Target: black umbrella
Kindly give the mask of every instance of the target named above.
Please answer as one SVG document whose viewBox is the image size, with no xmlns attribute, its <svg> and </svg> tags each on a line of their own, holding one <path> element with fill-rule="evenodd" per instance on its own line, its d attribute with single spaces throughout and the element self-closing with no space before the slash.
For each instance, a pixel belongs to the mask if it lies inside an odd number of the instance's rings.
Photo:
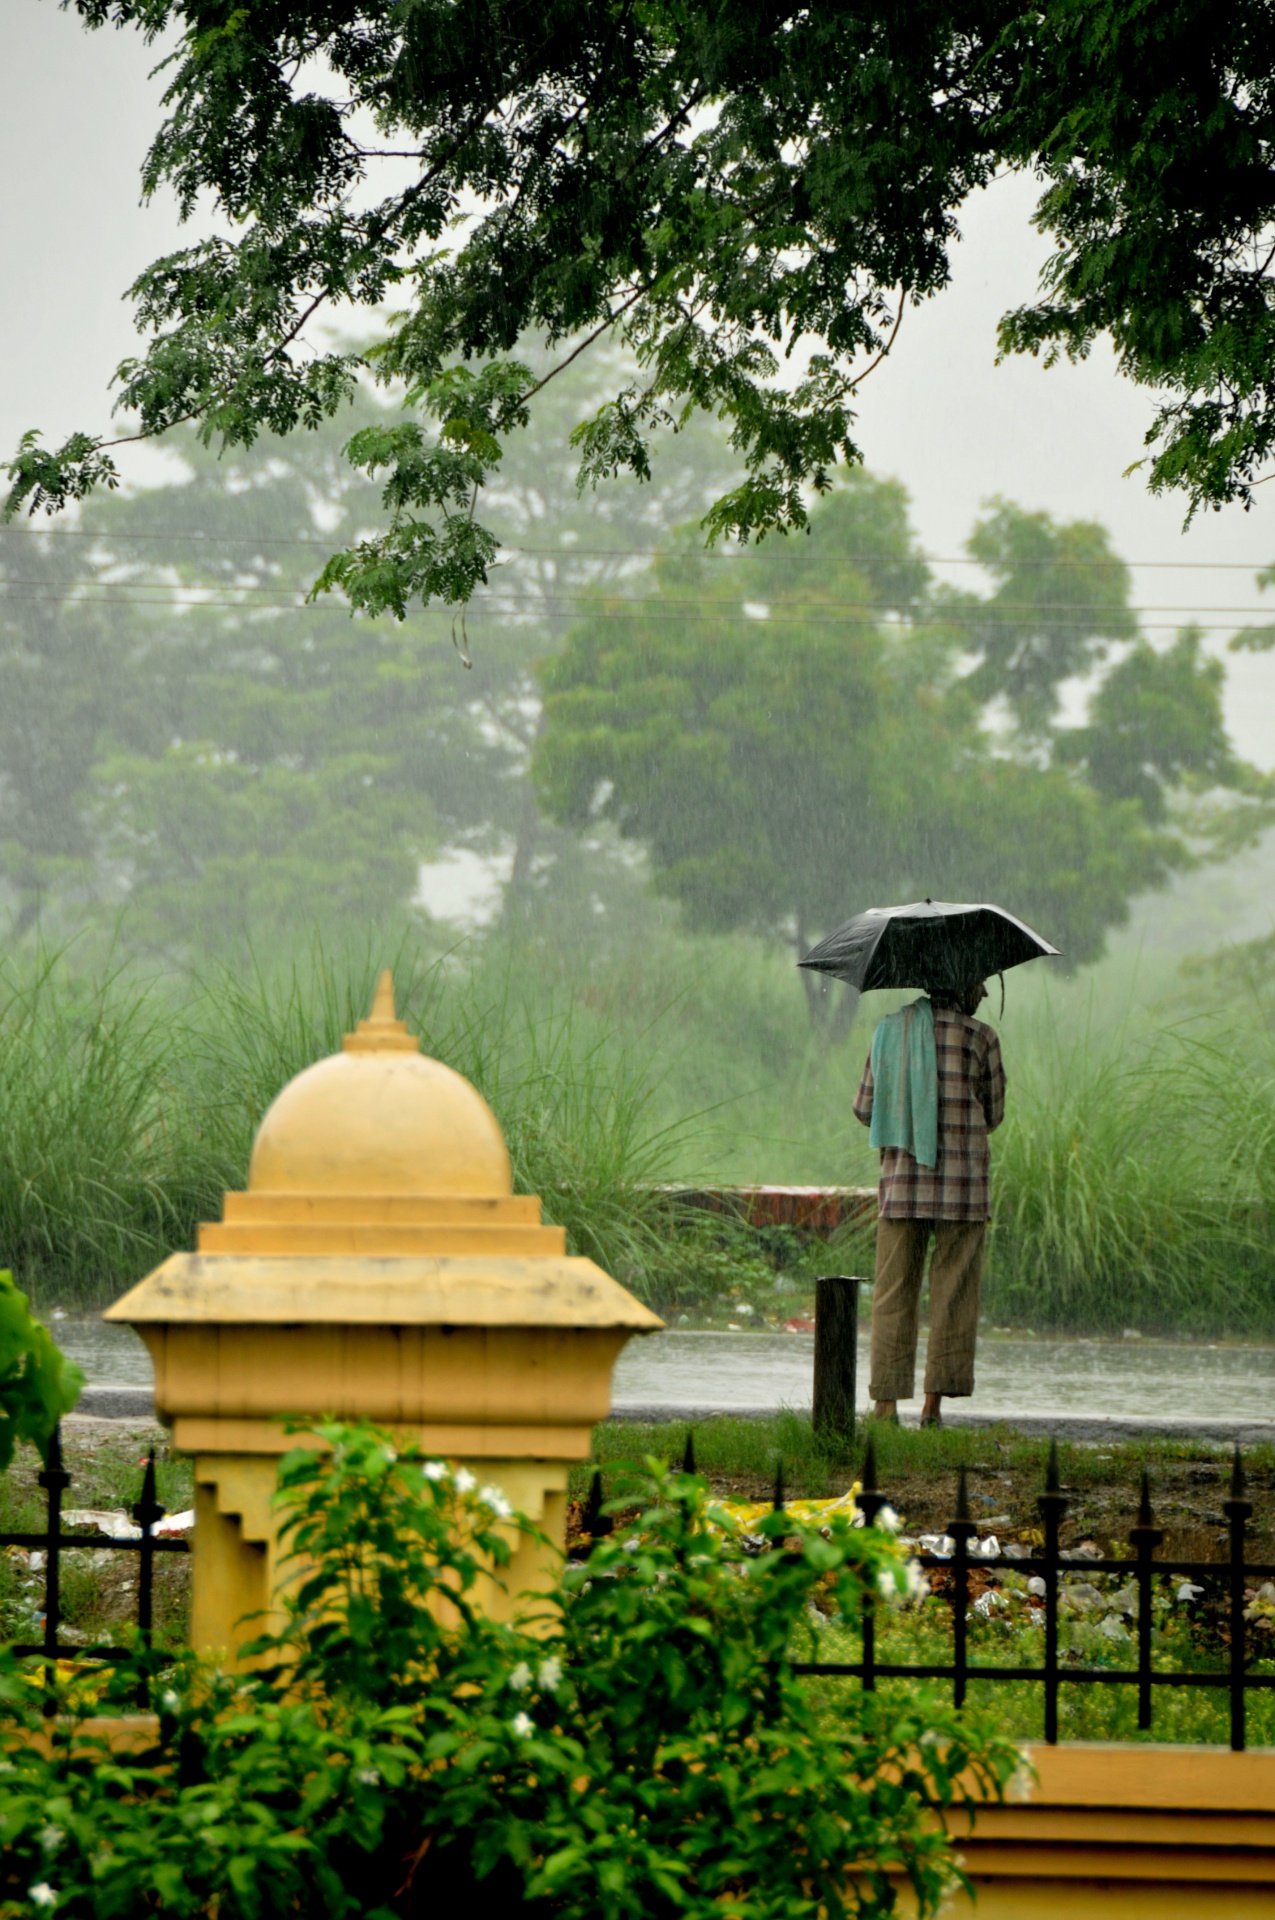
<svg viewBox="0 0 1275 1920">
<path fill-rule="evenodd" d="M 867 909 L 823 939 L 799 962 L 799 966 L 831 975 L 862 991 L 885 988 L 929 988 L 954 992 L 1034 958 L 1058 955 L 1058 950 L 1009 912 L 990 904 L 961 904 L 929 900 L 895 907 Z"/>
</svg>

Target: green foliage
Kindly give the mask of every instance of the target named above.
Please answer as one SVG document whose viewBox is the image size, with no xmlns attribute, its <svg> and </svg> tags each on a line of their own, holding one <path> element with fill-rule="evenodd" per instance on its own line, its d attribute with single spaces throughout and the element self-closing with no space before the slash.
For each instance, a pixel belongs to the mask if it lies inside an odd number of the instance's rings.
<svg viewBox="0 0 1275 1920">
<path fill-rule="evenodd" d="M 598 1543 L 522 1625 L 494 1626 L 471 1603 L 527 1528 L 498 1491 L 367 1428 L 332 1427 L 283 1462 L 280 1479 L 291 1543 L 303 1554 L 284 1636 L 259 1642 L 260 1669 L 235 1681 L 191 1660 L 152 1681 L 160 1728 L 153 1752 L 111 1755 L 72 1717 L 45 1753 L 29 1740 L 19 1683 L 7 1685 L 11 1729 L 0 1790 L 0 1869 L 5 1897 L 87 1920 L 144 1909 L 162 1915 L 389 1917 L 476 1901 L 580 1920 L 712 1919 L 740 1899 L 762 1920 L 893 1912 L 892 1874 L 910 1884 L 919 1914 L 933 1914 L 958 1875 L 951 1845 L 927 1809 L 952 1803 L 964 1769 L 997 1791 L 1018 1765 L 1015 1750 L 929 1703 L 888 1712 L 862 1693 L 835 1720 L 816 1711 L 788 1653 L 816 1592 L 844 1618 L 855 1618 L 866 1587 L 901 1593 L 907 1575 L 890 1535 L 837 1522 L 825 1533 L 782 1515 L 760 1523 L 765 1549 L 749 1559 L 700 1481 L 647 1463 L 625 1492 L 634 1530 Z M 138 1681 L 128 1670 L 113 1683 L 120 1700 Z"/>
<path fill-rule="evenodd" d="M 60 1418 L 74 1407 L 84 1380 L 79 1368 L 61 1354 L 47 1329 L 31 1314 L 26 1295 L 15 1286 L 11 1272 L 0 1269 L 0 1473 L 7 1470 L 19 1441 L 32 1441 L 46 1463 L 53 1432 Z"/>
<path fill-rule="evenodd" d="M 1056 244 L 1039 301 L 1007 316 L 1000 327 L 1003 350 L 1083 359 L 1100 334 L 1109 336 L 1122 371 L 1153 391 L 1158 409 L 1146 436 L 1148 477 L 1154 491 L 1181 488 L 1194 510 L 1251 498 L 1251 486 L 1275 447 L 1275 319 L 1269 274 L 1275 197 L 1270 160 L 1275 117 L 1275 26 L 1263 0 L 1237 0 L 1221 17 L 1201 0 L 1164 9 L 1132 0 L 1055 0 L 1038 14 L 1020 14 L 1008 28 L 985 79 L 1012 86 L 996 131 L 1008 161 L 1035 165 L 1048 181 L 1035 222 Z"/>
<path fill-rule="evenodd" d="M 988 599 L 951 592 L 939 601 L 959 618 L 966 648 L 979 657 L 969 688 L 983 699 L 1004 698 L 1018 726 L 1030 736 L 1044 734 L 1055 719 L 1060 687 L 1067 678 L 1088 673 L 1114 642 L 1133 640 L 1137 631 L 1136 617 L 1129 606 L 1130 579 L 1127 567 L 1112 550 L 1106 530 L 1093 522 L 1057 523 L 1048 513 L 1031 513 L 998 499 L 967 542 L 967 551 L 993 579 L 996 588 Z"/>
<path fill-rule="evenodd" d="M 865 902 L 922 897 L 1004 899 L 1057 943 L 1073 965 L 1095 958 L 1135 892 L 1160 884 L 1194 854 L 1169 805 L 1183 789 L 1262 788 L 1233 758 L 1221 719 L 1219 671 L 1188 634 L 1167 654 L 1140 643 L 1101 681 L 1083 730 L 1055 725 L 1060 685 L 1136 632 L 1125 569 L 1095 525 L 1063 525 L 1000 501 L 967 545 L 998 582 L 992 596 L 930 594 L 899 487 L 862 476 L 814 512 L 805 567 L 773 549 L 726 569 L 683 547 L 661 558 L 645 598 L 598 601 L 542 670 L 544 722 L 532 767 L 547 809 L 578 830 L 603 819 L 647 848 L 657 886 L 677 900 L 692 928 L 783 934 L 800 949 Z M 992 728 L 1002 698 L 1019 725 L 1010 738 Z"/>
<path fill-rule="evenodd" d="M 1228 786 L 1259 790 L 1263 783 L 1255 773 L 1238 765 L 1226 733 L 1223 711 L 1224 666 L 1202 654 L 1202 635 L 1194 628 L 1181 632 L 1171 648 L 1159 652 L 1140 639 L 1109 674 L 1093 698 L 1088 724 L 1064 736 L 1060 751 L 1084 762 L 1090 784 L 1111 800 L 1135 799 L 1149 823 L 1157 825 L 1168 819 L 1172 794 L 1179 790 L 1205 791 Z"/>
<path fill-rule="evenodd" d="M 707 532 L 748 541 L 773 528 L 798 529 L 838 463 L 853 464 L 857 384 L 893 345 L 904 311 L 944 287 L 960 204 L 1007 164 L 1045 177 L 1036 222 L 1058 242 L 1041 301 L 1004 319 L 1004 349 L 1080 355 L 1105 331 L 1126 373 L 1166 395 L 1151 432 L 1153 487 L 1183 486 L 1195 505 L 1245 497 L 1275 438 L 1269 269 L 1272 30 L 1259 0 L 1231 6 L 1223 32 L 1202 0 L 1162 11 L 1133 0 L 1053 0 L 1028 14 L 1009 5 L 816 5 L 782 17 L 762 7 L 576 6 L 557 0 L 530 13 L 453 0 L 234 10 L 213 30 L 198 0 L 74 0 L 81 19 L 173 44 L 165 112 L 143 167 L 144 192 L 171 189 L 185 218 L 211 202 L 222 232 L 152 263 L 131 289 L 146 350 L 119 368 L 120 404 L 149 436 L 193 420 L 205 441 L 237 447 L 332 420 L 368 367 L 407 395 L 403 427 L 351 441 L 351 459 L 383 476 L 388 526 L 345 545 L 321 576 L 359 607 L 402 614 L 414 595 L 464 602 L 487 577 L 496 546 L 474 507 L 549 379 L 596 339 L 622 340 L 635 364 L 573 428 L 582 485 L 650 469 L 652 443 L 701 415 L 724 421 L 742 473 L 709 504 Z M 109 442 L 80 432 L 53 451 L 27 433 L 10 468 L 9 512 L 58 508 L 118 479 Z M 385 337 L 367 352 L 315 344 L 313 328 L 343 311 L 381 313 L 398 297 Z M 533 335 L 556 360 L 530 373 L 519 343 Z"/>
</svg>

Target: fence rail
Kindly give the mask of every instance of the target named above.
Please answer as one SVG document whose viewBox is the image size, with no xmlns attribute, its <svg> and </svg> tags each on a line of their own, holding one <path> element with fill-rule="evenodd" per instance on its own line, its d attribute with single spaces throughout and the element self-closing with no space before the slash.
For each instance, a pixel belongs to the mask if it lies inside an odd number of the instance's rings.
<svg viewBox="0 0 1275 1920">
<path fill-rule="evenodd" d="M 190 1543 L 183 1538 L 157 1538 L 153 1530 L 168 1512 L 157 1500 L 154 1449 L 149 1452 L 139 1497 L 131 1509 L 131 1517 L 141 1531 L 135 1538 L 65 1531 L 62 1525 L 63 1498 L 74 1479 L 63 1463 L 60 1428 L 55 1429 L 46 1466 L 38 1475 L 38 1483 L 45 1493 L 46 1515 L 43 1531 L 0 1532 L 0 1548 L 16 1547 L 45 1553 L 45 1589 L 42 1638 L 38 1642 L 14 1645 L 12 1651 L 22 1657 L 43 1657 L 51 1675 L 58 1660 L 117 1662 L 130 1658 L 132 1648 L 109 1644 L 70 1644 L 62 1641 L 61 1558 L 66 1551 L 84 1550 L 135 1553 L 138 1557 L 137 1625 L 143 1644 L 149 1648 L 153 1637 L 154 1563 L 156 1554 L 190 1552 Z M 51 1693 L 45 1711 L 55 1711 Z"/>
<path fill-rule="evenodd" d="M 1230 1537 L 1227 1562 L 1154 1558 L 1164 1536 L 1154 1523 L 1147 1472 L 1142 1473 L 1138 1518 L 1129 1535 L 1135 1560 L 1107 1558 L 1063 1559 L 1059 1529 L 1069 1501 L 1060 1488 L 1056 1442 L 1051 1444 L 1045 1486 L 1037 1502 L 1043 1521 L 1044 1545 L 1028 1561 L 1003 1554 L 970 1556 L 969 1546 L 978 1531 L 970 1515 L 964 1466 L 959 1471 L 955 1516 L 946 1527 L 953 1554 L 918 1553 L 914 1556 L 924 1569 L 941 1568 L 949 1573 L 954 1655 L 949 1663 L 881 1662 L 875 1658 L 876 1598 L 864 1596 L 862 1623 L 863 1654 L 859 1661 L 794 1663 L 801 1674 L 858 1676 L 870 1691 L 879 1677 L 950 1678 L 955 1706 L 963 1706 L 970 1681 L 1035 1682 L 1044 1688 L 1044 1742 L 1058 1744 L 1058 1695 L 1061 1685 L 1130 1685 L 1138 1688 L 1138 1727 L 1145 1732 L 1153 1729 L 1153 1692 L 1157 1687 L 1226 1689 L 1230 1699 L 1230 1747 L 1241 1752 L 1246 1745 L 1246 1702 L 1248 1691 L 1275 1689 L 1275 1675 L 1248 1671 L 1246 1583 L 1275 1577 L 1275 1565 L 1245 1562 L 1246 1535 L 1253 1508 L 1247 1496 L 1240 1449 L 1235 1447 L 1229 1496 L 1222 1504 Z M 1060 1663 L 1058 1647 L 1059 1601 L 1063 1576 L 1080 1566 L 1088 1573 L 1115 1573 L 1135 1581 L 1137 1594 L 1137 1666 L 1132 1668 L 1084 1667 Z M 1044 1584 L 1044 1657 L 1041 1666 L 999 1666 L 970 1661 L 967 1648 L 971 1569 L 1011 1568 L 1021 1574 L 1027 1566 Z M 1229 1658 L 1225 1671 L 1202 1672 L 1158 1670 L 1152 1666 L 1152 1581 L 1167 1574 L 1225 1588 L 1229 1602 Z M 871 1525 L 890 1500 L 876 1485 L 874 1448 L 869 1439 L 858 1505 Z"/>
<path fill-rule="evenodd" d="M 1275 1565 L 1246 1561 L 1247 1528 L 1252 1515 L 1239 1447 L 1234 1450 L 1229 1496 L 1223 1503 L 1230 1548 L 1225 1562 L 1155 1557 L 1165 1537 L 1153 1517 L 1148 1474 L 1142 1473 L 1138 1517 L 1129 1534 L 1134 1559 L 1071 1557 L 1060 1546 L 1061 1525 L 1069 1503 L 1060 1485 L 1056 1441 L 1050 1447 L 1045 1483 L 1038 1500 L 1044 1542 L 1029 1557 L 969 1552 L 978 1530 L 970 1514 L 965 1467 L 959 1468 L 954 1516 L 945 1529 L 953 1547 L 950 1555 L 921 1551 L 909 1554 L 923 1569 L 944 1571 L 952 1624 L 953 1658 L 949 1661 L 908 1662 L 878 1659 L 875 1647 L 879 1598 L 869 1590 L 862 1599 L 860 1659 L 842 1661 L 794 1661 L 793 1670 L 801 1675 L 858 1678 L 869 1691 L 883 1678 L 950 1680 L 956 1708 L 964 1705 L 971 1682 L 1034 1683 L 1043 1690 L 1044 1742 L 1057 1745 L 1059 1689 L 1071 1685 L 1136 1686 L 1139 1730 L 1153 1731 L 1153 1699 L 1156 1688 L 1225 1690 L 1229 1696 L 1231 1748 L 1242 1752 L 1246 1743 L 1246 1703 L 1249 1692 L 1275 1689 L 1275 1674 L 1250 1670 L 1245 1588 L 1251 1582 L 1275 1579 Z M 1076 1666 L 1059 1658 L 1059 1608 L 1064 1576 L 1111 1572 L 1137 1584 L 1136 1667 Z M 986 1664 L 969 1658 L 970 1574 L 1001 1569 L 1038 1576 L 1043 1586 L 1044 1643 L 1042 1664 Z M 1213 1671 L 1169 1671 L 1153 1667 L 1152 1624 L 1153 1581 L 1168 1575 L 1187 1579 L 1226 1598 L 1229 1639 L 1226 1668 Z M 893 1501 L 877 1484 L 874 1444 L 869 1436 L 857 1504 L 869 1526 Z M 601 1476 L 595 1473 L 583 1518 L 583 1533 L 595 1537 L 611 1529 L 604 1513 Z M 784 1511 L 783 1463 L 778 1467 L 772 1509 Z M 696 1472 L 693 1435 L 688 1434 L 682 1470 Z"/>
</svg>

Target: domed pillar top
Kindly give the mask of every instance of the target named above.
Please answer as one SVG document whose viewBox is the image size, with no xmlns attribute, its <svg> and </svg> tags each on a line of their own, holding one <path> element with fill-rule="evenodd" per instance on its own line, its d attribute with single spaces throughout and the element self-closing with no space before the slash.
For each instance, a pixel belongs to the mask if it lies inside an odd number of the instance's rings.
<svg viewBox="0 0 1275 1920">
<path fill-rule="evenodd" d="M 175 1445 L 197 1456 L 195 1643 L 228 1647 L 244 1593 L 267 1605 L 277 1544 L 270 1499 L 278 1457 L 295 1444 L 281 1420 L 367 1419 L 410 1435 L 438 1452 L 473 1461 L 561 1543 L 568 1465 L 589 1454 L 592 1426 L 609 1415 L 611 1366 L 629 1335 L 659 1329 L 660 1319 L 588 1258 L 567 1255 L 563 1228 L 542 1224 L 537 1197 L 513 1194 L 510 1160 L 499 1125 L 479 1091 L 452 1069 L 424 1055 L 395 1012 L 390 975 L 382 973 L 370 1011 L 336 1054 L 309 1066 L 284 1087 L 263 1117 L 252 1152 L 247 1190 L 226 1195 L 222 1221 L 200 1226 L 197 1251 L 174 1254 L 107 1311 L 106 1319 L 136 1326 L 154 1358 L 157 1412 L 172 1428 Z M 527 1568 L 527 1585 L 549 1574 Z"/>
</svg>

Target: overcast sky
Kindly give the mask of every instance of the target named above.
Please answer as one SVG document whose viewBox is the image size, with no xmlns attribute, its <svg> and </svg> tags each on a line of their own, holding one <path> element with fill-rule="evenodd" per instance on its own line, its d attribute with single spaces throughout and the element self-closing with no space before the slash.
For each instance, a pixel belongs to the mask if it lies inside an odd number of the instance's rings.
<svg viewBox="0 0 1275 1920">
<path fill-rule="evenodd" d="M 1152 400 L 1119 378 L 1105 349 L 1082 366 L 1045 371 L 1030 360 L 995 366 L 995 325 L 1000 312 L 1030 297 L 1044 249 L 1029 225 L 1032 183 L 1005 179 L 969 205 L 948 291 L 905 318 L 895 353 L 863 387 L 860 439 L 872 469 L 901 478 L 911 493 L 922 540 L 932 556 L 958 555 L 982 500 L 998 492 L 1028 508 L 1105 521 L 1119 552 L 1135 566 L 1135 595 L 1152 639 L 1189 617 L 1219 628 L 1211 642 L 1220 649 L 1245 608 L 1275 620 L 1275 592 L 1266 610 L 1252 574 L 1275 558 L 1275 490 L 1260 490 L 1254 510 L 1208 515 L 1186 533 L 1179 499 L 1152 500 L 1139 477 L 1121 474 L 1140 454 Z M 153 60 L 136 33 L 86 32 L 50 0 L 4 0 L 0 7 L 0 64 L 5 96 L 0 126 L 2 299 L 0 305 L 0 455 L 31 425 L 54 441 L 76 426 L 98 431 L 107 421 L 109 375 L 136 343 L 122 292 L 146 262 L 181 242 L 171 203 L 139 207 L 139 165 L 157 118 L 159 85 L 147 77 Z M 1266 767 L 1275 766 L 1275 656 L 1228 656 L 1228 713 L 1239 751 Z"/>
</svg>

